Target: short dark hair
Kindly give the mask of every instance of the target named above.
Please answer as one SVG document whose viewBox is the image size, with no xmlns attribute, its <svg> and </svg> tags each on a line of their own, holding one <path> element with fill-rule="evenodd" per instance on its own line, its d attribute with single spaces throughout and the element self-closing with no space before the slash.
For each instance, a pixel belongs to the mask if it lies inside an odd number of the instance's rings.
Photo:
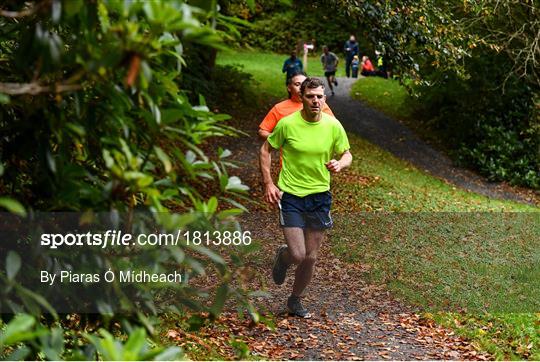
<svg viewBox="0 0 540 362">
<path fill-rule="evenodd" d="M 324 83 L 321 79 L 317 78 L 307 77 L 302 84 L 300 89 L 300 93 L 303 95 L 306 88 L 312 89 L 320 87 L 325 88 Z"/>
<path fill-rule="evenodd" d="M 307 75 L 306 73 L 302 71 L 299 71 L 294 73 L 289 77 L 287 78 L 286 83 L 287 86 L 291 84 L 292 82 L 292 78 L 293 78 L 299 75 L 302 75 L 307 77 Z"/>
</svg>

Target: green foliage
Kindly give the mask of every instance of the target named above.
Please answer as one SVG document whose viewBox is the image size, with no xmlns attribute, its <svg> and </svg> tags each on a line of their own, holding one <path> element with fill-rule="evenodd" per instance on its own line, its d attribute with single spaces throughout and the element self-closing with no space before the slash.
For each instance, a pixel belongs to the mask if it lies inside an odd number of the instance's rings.
<svg viewBox="0 0 540 362">
<path fill-rule="evenodd" d="M 354 84 L 351 92 L 352 96 L 365 101 L 381 111 L 399 120 L 403 120 L 423 137 L 434 140 L 447 148 L 462 165 L 473 167 L 492 181 L 509 181 L 513 184 L 524 185 L 534 188 L 539 188 L 539 163 L 538 150 L 540 146 L 538 135 L 538 125 L 534 125 L 535 111 L 530 101 L 529 87 L 524 87 L 518 82 L 507 82 L 505 95 L 500 99 L 500 90 L 497 84 L 489 83 L 489 76 L 500 70 L 484 65 L 467 80 L 459 80 L 450 74 L 442 87 L 416 86 L 414 90 L 422 95 L 412 98 L 398 82 L 375 78 L 365 78 Z M 499 77 L 505 77 L 506 73 L 501 73 Z M 471 110 L 478 110 L 474 114 Z"/>
<path fill-rule="evenodd" d="M 212 109 L 218 108 L 223 111 L 231 111 L 243 107 L 247 104 L 251 104 L 256 96 L 254 91 L 255 85 L 251 74 L 245 72 L 236 64 L 215 64 L 212 58 L 215 54 L 209 54 L 208 49 L 194 46 L 190 48 L 186 49 L 186 66 L 182 75 L 182 82 L 185 86 L 185 90 L 191 100 L 193 101 L 197 100 L 199 94 L 204 94 L 209 107 Z"/>
<path fill-rule="evenodd" d="M 151 348 L 146 338 L 146 331 L 142 328 L 137 328 L 132 331 L 125 343 L 122 343 L 115 339 L 107 330 L 103 329 L 99 331 L 100 337 L 92 335 L 86 335 L 87 338 L 95 348 L 100 358 L 104 360 L 122 361 L 145 360 L 154 360 L 158 361 L 169 360 L 176 360 L 182 356 L 180 348 L 176 347 L 162 348 Z"/>
<path fill-rule="evenodd" d="M 539 127 L 526 127 L 520 131 L 506 127 L 499 117 L 493 116 L 492 120 L 501 122 L 493 127 L 486 122 L 482 123 L 478 129 L 479 141 L 473 144 L 464 144 L 459 151 L 459 158 L 466 164 L 472 165 L 491 180 L 496 181 L 508 180 L 511 184 L 524 185 L 536 189 L 540 188 L 540 163 L 538 150 L 540 145 L 537 135 Z"/>
<path fill-rule="evenodd" d="M 412 91 L 418 97 L 418 112 L 425 124 L 413 128 L 430 127 L 462 163 L 475 168 L 492 181 L 505 181 L 538 189 L 540 183 L 540 124 L 537 105 L 540 92 L 537 71 L 538 63 L 533 44 L 537 41 L 538 9 L 533 3 L 523 2 L 501 4 L 497 1 L 399 2 L 389 1 L 380 6 L 375 6 L 366 1 L 359 3 L 346 0 L 341 1 L 350 13 L 371 24 L 369 38 L 382 50 L 403 79 L 414 80 Z"/>
<path fill-rule="evenodd" d="M 493 181 L 509 181 L 513 184 L 523 185 L 533 188 L 540 188 L 540 120 L 534 101 L 540 89 L 525 84 L 514 75 L 508 73 L 512 65 L 506 54 L 498 54 L 489 48 L 479 47 L 465 63 L 465 69 L 470 75 L 467 79 L 459 80 L 452 71 L 443 73 L 433 69 L 429 76 L 438 78 L 436 86 L 424 83 L 414 87 L 419 96 L 419 112 L 425 120 L 430 120 L 429 127 L 438 132 L 448 148 L 455 147 L 454 154 L 463 164 L 473 167 Z"/>
<path fill-rule="evenodd" d="M 0 17 L 0 131 L 0 160 L 2 175 L 0 186 L 0 208 L 22 215 L 28 213 L 30 219 L 19 221 L 28 223 L 35 211 L 86 211 L 85 218 L 94 218 L 99 210 L 127 215 L 129 231 L 135 233 L 155 227 L 161 230 L 235 230 L 238 226 L 232 218 L 243 210 L 237 200 L 248 188 L 236 177 L 228 177 L 230 151 L 218 149 L 206 154 L 204 144 L 208 138 L 234 134 L 224 123 L 230 116 L 211 112 L 202 95 L 186 93 L 181 71 L 189 59 L 183 47 L 223 48 L 222 41 L 211 25 L 216 13 L 215 2 L 204 2 L 211 8 L 207 12 L 181 1 L 100 1 L 54 0 L 42 2 L 8 2 L 2 6 L 18 15 Z M 153 319 L 148 317 L 166 309 L 176 311 L 186 307 L 209 312 L 211 318 L 220 313 L 225 299 L 232 295 L 239 301 L 244 300 L 242 286 L 230 284 L 233 269 L 242 263 L 242 255 L 235 255 L 229 265 L 223 257 L 203 246 L 137 247 L 130 249 L 128 255 L 118 255 L 112 250 L 57 250 L 42 252 L 35 238 L 40 229 L 27 224 L 32 235 L 27 239 L 5 241 L 2 247 L 0 304 L 15 313 L 25 312 L 36 317 L 46 313 L 53 318 L 33 319 L 36 333 L 22 341 L 21 356 L 30 348 L 43 353 L 45 347 L 39 340 L 42 332 L 53 325 L 58 315 L 52 302 L 56 297 L 46 290 L 34 290 L 31 286 L 39 272 L 38 265 L 51 272 L 58 269 L 92 273 L 109 268 L 113 271 L 130 269 L 158 273 L 174 268 L 180 270 L 186 280 L 212 272 L 221 291 L 214 295 L 186 282 L 166 288 L 152 283 L 138 283 L 134 287 L 138 300 L 134 302 L 115 282 L 99 288 L 104 297 L 90 306 L 84 297 L 93 292 L 92 283 L 65 289 L 68 310 L 78 311 L 79 304 L 102 313 L 94 319 L 83 316 L 77 328 L 86 329 L 90 325 L 106 328 L 117 324 L 142 326 L 152 334 Z M 143 341 L 146 337 L 140 331 L 124 345 L 123 352 L 114 351 L 119 344 L 103 331 L 100 338 L 88 336 L 88 340 L 107 358 L 153 358 Z M 28 323 L 29 318 L 14 320 L 14 325 Z M 24 254 L 26 266 L 21 273 L 20 260 Z M 227 75 L 237 73 L 227 68 L 221 71 Z M 135 212 L 144 211 L 146 216 L 138 218 Z M 248 303 L 254 319 L 258 315 Z"/>
<path fill-rule="evenodd" d="M 297 13 L 293 11 L 286 11 L 288 12 L 276 13 L 273 17 L 255 22 L 253 27 L 247 30 L 245 36 L 241 39 L 251 46 L 263 50 L 277 50 L 285 54 L 296 48 L 298 41 L 300 40 L 299 35 L 292 32 L 289 30 L 294 28 L 295 20 Z"/>
<path fill-rule="evenodd" d="M 357 35 L 361 52 L 373 51 L 364 36 L 364 31 L 358 35 L 358 29 L 363 29 L 356 20 L 340 11 L 339 7 L 333 1 L 296 1 L 290 6 L 281 5 L 275 2 L 268 2 L 262 1 L 254 11 L 245 8 L 239 2 L 235 2 L 225 7 L 224 11 L 232 15 L 243 16 L 252 22 L 252 27 L 240 29 L 242 37 L 233 41 L 240 46 L 247 46 L 269 51 L 287 54 L 296 49 L 301 55 L 303 42 L 312 42 L 316 47 L 315 53 L 322 53 L 322 45 L 328 45 L 330 50 L 341 56 L 344 43 L 352 33 Z"/>
<path fill-rule="evenodd" d="M 84 348 L 72 347 L 74 341 L 66 340 L 65 336 L 66 332 L 60 327 L 46 328 L 37 322 L 36 318 L 27 314 L 19 314 L 8 323 L 0 334 L 0 358 L 8 360 L 43 359 L 54 360 L 99 360 L 124 361 L 147 360 L 177 360 L 183 356 L 180 348 L 176 347 L 163 348 L 149 342 L 145 328 L 134 328 L 124 343 L 120 338 L 116 338 L 104 328 L 99 331 L 100 337 L 86 333 L 83 338 L 87 343 Z"/>
<path fill-rule="evenodd" d="M 460 68 L 442 66 L 436 55 L 432 55 L 418 61 L 420 69 L 421 78 L 414 89 L 424 106 L 420 110 L 431 124 L 431 128 L 439 132 L 447 147 L 456 149 L 454 153 L 461 162 L 477 169 L 491 180 L 498 181 L 506 180 L 511 183 L 536 188 L 540 187 L 540 120 L 537 106 L 540 90 L 537 72 L 533 70 L 539 65 L 531 44 L 537 40 L 538 18 L 538 9 L 533 3 L 521 2 L 510 4 L 493 1 L 480 2 L 456 2 L 448 8 L 448 15 L 454 19 L 450 41 L 459 46 L 467 56 L 463 57 Z"/>
</svg>

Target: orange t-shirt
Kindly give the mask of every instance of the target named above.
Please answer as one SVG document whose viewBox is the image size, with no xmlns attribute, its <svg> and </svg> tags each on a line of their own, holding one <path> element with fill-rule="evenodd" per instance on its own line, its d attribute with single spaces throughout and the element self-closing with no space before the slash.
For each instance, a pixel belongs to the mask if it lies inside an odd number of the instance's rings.
<svg viewBox="0 0 540 362">
<path fill-rule="evenodd" d="M 263 120 L 259 126 L 259 128 L 269 132 L 272 132 L 275 127 L 280 120 L 285 117 L 303 108 L 302 102 L 295 102 L 290 99 L 287 99 L 275 105 L 268 113 Z M 335 117 L 333 113 L 325 102 L 322 111 L 334 117 Z"/>
</svg>

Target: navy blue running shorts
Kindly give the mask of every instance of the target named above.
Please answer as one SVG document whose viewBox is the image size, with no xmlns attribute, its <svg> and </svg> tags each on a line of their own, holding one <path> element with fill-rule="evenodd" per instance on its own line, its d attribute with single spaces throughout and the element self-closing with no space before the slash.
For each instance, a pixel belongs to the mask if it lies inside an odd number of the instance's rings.
<svg viewBox="0 0 540 362">
<path fill-rule="evenodd" d="M 312 194 L 304 197 L 300 197 L 284 192 L 279 203 L 280 223 L 281 227 L 294 227 L 314 229 L 329 229 L 334 225 L 330 214 L 330 210 L 332 201 L 332 197 L 330 191 L 320 193 Z"/>
</svg>

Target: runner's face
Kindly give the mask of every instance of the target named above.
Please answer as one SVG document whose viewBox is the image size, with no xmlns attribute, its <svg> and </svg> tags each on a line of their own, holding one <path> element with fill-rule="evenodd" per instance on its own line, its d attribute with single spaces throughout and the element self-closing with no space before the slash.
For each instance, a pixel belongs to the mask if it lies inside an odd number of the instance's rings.
<svg viewBox="0 0 540 362">
<path fill-rule="evenodd" d="M 288 85 L 288 89 L 291 94 L 291 99 L 292 99 L 296 101 L 300 101 L 300 88 L 302 83 L 306 78 L 306 77 L 302 75 L 298 75 L 294 77 L 293 77 L 290 84 Z"/>
<path fill-rule="evenodd" d="M 302 96 L 303 107 L 305 112 L 312 118 L 316 116 L 320 113 L 325 102 L 325 98 L 324 91 L 323 87 L 313 88 L 311 89 L 306 87 Z"/>
</svg>

